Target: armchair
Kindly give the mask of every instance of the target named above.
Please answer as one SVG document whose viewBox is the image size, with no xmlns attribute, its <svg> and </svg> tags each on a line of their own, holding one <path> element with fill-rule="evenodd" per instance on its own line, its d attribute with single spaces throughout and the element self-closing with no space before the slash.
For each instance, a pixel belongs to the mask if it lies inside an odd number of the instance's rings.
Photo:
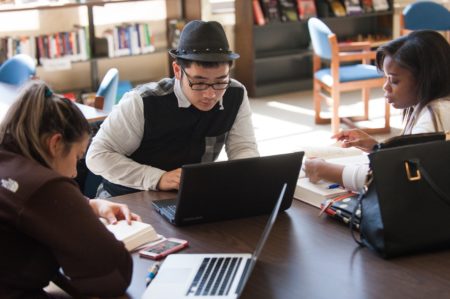
<svg viewBox="0 0 450 299">
<path fill-rule="evenodd" d="M 109 112 L 111 111 L 116 101 L 117 92 L 119 80 L 119 71 L 115 68 L 110 68 L 104 77 L 96 94 L 96 98 L 94 103 L 94 107 Z"/>
<path fill-rule="evenodd" d="M 0 82 L 2 82 L 13 85 L 19 87 L 31 78 L 36 75 L 36 64 L 34 60 L 29 56 L 25 54 L 18 54 L 5 61 L 0 67 Z"/>
<path fill-rule="evenodd" d="M 418 1 L 405 7 L 400 16 L 400 34 L 405 35 L 411 31 L 423 29 L 442 31 L 448 40 L 450 41 L 450 13 L 447 8 L 437 3 L 430 1 Z"/>
<path fill-rule="evenodd" d="M 375 59 L 375 53 L 370 50 L 370 44 L 365 42 L 357 43 L 347 43 L 339 46 L 336 35 L 320 20 L 316 18 L 311 18 L 308 22 L 308 27 L 311 38 L 313 50 L 313 92 L 315 115 L 315 123 L 320 124 L 331 123 L 332 134 L 339 132 L 341 119 L 339 112 L 340 102 L 340 94 L 343 92 L 362 89 L 362 96 L 364 111 L 363 115 L 346 118 L 341 120 L 354 128 L 353 121 L 369 120 L 369 105 L 370 89 L 374 87 L 382 87 L 384 83 L 383 75 L 378 72 L 375 66 L 370 64 L 371 59 Z M 378 128 L 361 128 L 368 133 L 384 133 L 390 131 L 390 106 L 386 101 L 385 106 L 385 123 L 384 127 Z M 321 117 L 321 99 L 325 99 L 332 104 L 332 119 Z M 324 62 L 328 62 L 331 67 L 323 67 Z M 358 64 L 346 64 L 355 61 L 363 62 Z M 344 66 L 340 63 L 346 63 Z"/>
</svg>

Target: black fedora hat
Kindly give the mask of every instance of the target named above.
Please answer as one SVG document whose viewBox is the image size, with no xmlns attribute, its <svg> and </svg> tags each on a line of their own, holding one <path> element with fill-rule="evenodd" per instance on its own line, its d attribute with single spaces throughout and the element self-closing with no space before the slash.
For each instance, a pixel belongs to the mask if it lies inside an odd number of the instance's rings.
<svg viewBox="0 0 450 299">
<path fill-rule="evenodd" d="M 221 24 L 214 21 L 207 22 L 198 20 L 194 20 L 186 24 L 181 34 L 178 48 L 170 50 L 169 52 L 172 57 L 195 61 L 214 62 L 222 62 L 231 61 L 239 58 L 239 54 L 230 51 L 228 42 L 225 33 Z"/>
</svg>

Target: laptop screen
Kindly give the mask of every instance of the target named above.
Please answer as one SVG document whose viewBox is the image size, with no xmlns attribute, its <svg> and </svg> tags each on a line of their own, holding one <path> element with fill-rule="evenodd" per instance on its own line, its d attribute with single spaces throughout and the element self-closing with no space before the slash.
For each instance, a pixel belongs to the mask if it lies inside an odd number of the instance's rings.
<svg viewBox="0 0 450 299">
<path fill-rule="evenodd" d="M 273 210 L 267 222 L 264 230 L 261 236 L 253 253 L 249 264 L 238 286 L 237 291 L 238 297 L 242 294 L 243 288 L 246 284 L 255 266 L 256 262 L 259 257 L 264 246 L 266 242 L 280 210 L 281 205 L 287 187 L 287 183 L 284 183 L 280 194 Z"/>
<path fill-rule="evenodd" d="M 292 202 L 296 184 L 299 175 L 304 151 L 268 156 L 198 164 L 183 165 L 180 188 L 176 199 L 154 201 L 153 205 L 157 211 L 175 225 L 184 225 L 259 215 L 271 213 L 280 192 L 280 186 L 287 182 L 287 186 L 280 209 L 284 210 L 289 208 Z"/>
</svg>

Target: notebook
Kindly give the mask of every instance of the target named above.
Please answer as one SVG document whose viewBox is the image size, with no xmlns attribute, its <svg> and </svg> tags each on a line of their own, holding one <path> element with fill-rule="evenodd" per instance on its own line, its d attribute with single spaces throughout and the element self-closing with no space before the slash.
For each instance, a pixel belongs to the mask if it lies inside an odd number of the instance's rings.
<svg viewBox="0 0 450 299">
<path fill-rule="evenodd" d="M 168 256 L 165 260 L 156 276 L 144 293 L 141 299 L 172 298 L 170 299 L 203 297 L 212 298 L 238 298 L 241 294 L 246 283 L 266 242 L 280 210 L 287 187 L 285 182 L 274 206 L 265 228 L 253 253 L 239 254 L 173 254 Z"/>
<path fill-rule="evenodd" d="M 181 182 L 177 198 L 153 201 L 154 208 L 171 223 L 177 225 L 183 225 L 258 215 L 270 213 L 279 192 L 279 186 L 286 182 L 287 187 L 281 207 L 282 210 L 288 209 L 291 205 L 296 184 L 300 170 L 304 152 L 293 153 L 218 162 L 186 165 L 182 167 Z"/>
</svg>

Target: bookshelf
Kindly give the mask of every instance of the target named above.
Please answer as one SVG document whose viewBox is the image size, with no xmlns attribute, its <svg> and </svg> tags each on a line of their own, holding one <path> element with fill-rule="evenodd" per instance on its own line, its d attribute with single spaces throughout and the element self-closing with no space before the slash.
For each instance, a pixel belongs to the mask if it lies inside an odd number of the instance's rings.
<svg viewBox="0 0 450 299">
<path fill-rule="evenodd" d="M 189 6 L 183 0 L 116 0 L 104 1 L 94 0 L 92 1 L 61 1 L 55 2 L 39 1 L 29 4 L 18 5 L 14 4 L 0 4 L 0 13 L 9 12 L 38 11 L 40 21 L 47 23 L 35 32 L 29 31 L 25 32 L 13 33 L 15 35 L 22 35 L 35 36 L 43 34 L 52 34 L 59 31 L 68 31 L 67 24 L 76 24 L 73 15 L 78 14 L 77 9 L 86 9 L 88 23 L 86 27 L 86 34 L 88 42 L 88 58 L 77 61 L 73 61 L 70 70 L 50 71 L 39 65 L 38 70 L 38 77 L 49 82 L 57 90 L 78 89 L 96 91 L 100 81 L 109 68 L 114 67 L 119 68 L 121 79 L 139 82 L 158 79 L 168 75 L 169 59 L 167 53 L 167 20 L 172 19 L 178 19 L 183 18 L 188 20 L 200 17 L 200 11 L 201 0 L 189 0 Z M 166 11 L 166 18 L 155 21 L 150 21 L 155 40 L 155 48 L 154 52 L 124 55 L 116 57 L 107 57 L 102 49 L 106 45 L 98 42 L 103 35 L 101 31 L 116 24 L 100 25 L 95 23 L 95 8 L 133 2 L 139 3 L 152 2 L 164 2 Z M 3 32 L 1 36 L 7 36 L 9 32 Z M 67 21 L 63 19 L 72 19 Z"/>
<path fill-rule="evenodd" d="M 250 97 L 257 97 L 280 93 L 312 89 L 312 51 L 310 47 L 310 39 L 307 25 L 307 21 L 279 22 L 269 22 L 262 26 L 254 25 L 252 1 L 244 0 L 235 0 L 236 17 L 235 36 L 236 52 L 242 56 L 236 62 L 235 77 L 247 87 L 248 92 Z M 389 11 L 365 13 L 357 15 L 338 17 L 320 17 L 338 37 L 340 42 L 357 39 L 365 40 L 370 36 L 379 36 L 392 37 L 393 25 L 393 10 L 391 0 Z"/>
</svg>

